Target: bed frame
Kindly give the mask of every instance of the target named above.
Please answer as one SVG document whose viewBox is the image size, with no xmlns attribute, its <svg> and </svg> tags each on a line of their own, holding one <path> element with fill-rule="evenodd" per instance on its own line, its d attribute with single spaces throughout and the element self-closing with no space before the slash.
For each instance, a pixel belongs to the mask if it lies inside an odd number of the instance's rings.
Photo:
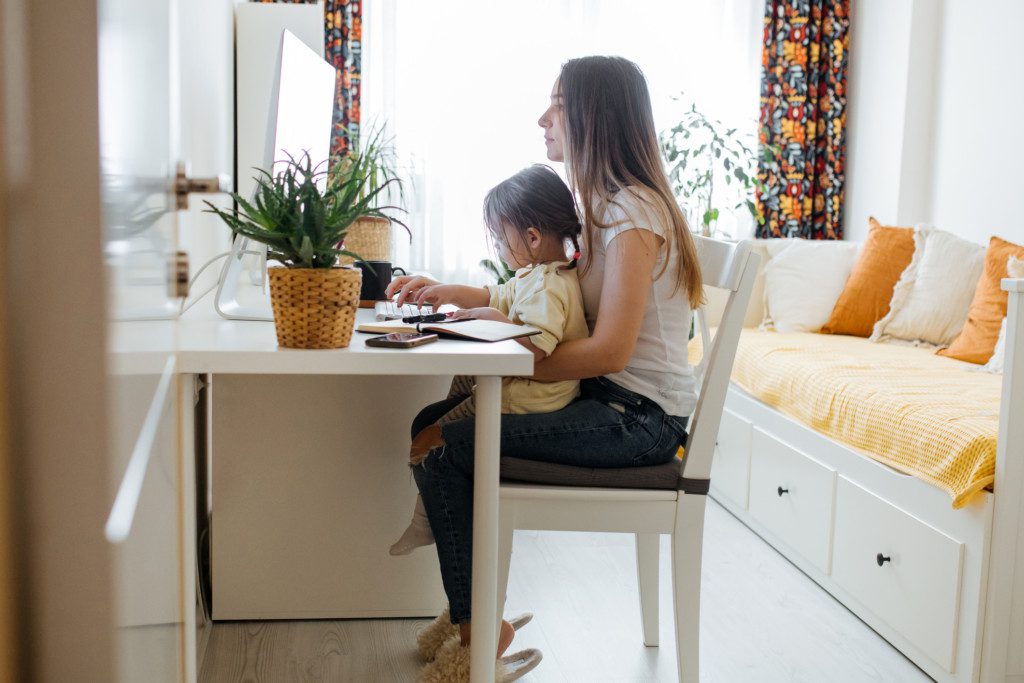
<svg viewBox="0 0 1024 683">
<path fill-rule="evenodd" d="M 956 683 L 983 681 L 1024 683 L 1024 345 L 1024 279 L 1004 280 L 1001 285 L 1009 294 L 1007 334 L 994 491 L 982 491 L 964 509 L 954 510 L 948 493 L 873 460 L 776 411 L 733 384 L 728 392 L 711 481 L 712 496 L 937 681 Z M 746 322 L 754 324 L 761 319 L 760 297 L 756 291 Z M 708 318 L 715 320 L 715 301 L 710 301 Z"/>
</svg>

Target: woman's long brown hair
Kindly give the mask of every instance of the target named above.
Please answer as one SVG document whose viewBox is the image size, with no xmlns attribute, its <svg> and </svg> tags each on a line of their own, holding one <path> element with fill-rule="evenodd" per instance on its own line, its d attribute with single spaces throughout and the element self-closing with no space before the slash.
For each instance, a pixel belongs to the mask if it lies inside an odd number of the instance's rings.
<svg viewBox="0 0 1024 683">
<path fill-rule="evenodd" d="M 631 192 L 670 228 L 665 243 L 666 255 L 677 254 L 675 291 L 685 288 L 691 308 L 697 308 L 703 300 L 702 278 L 695 245 L 685 218 L 671 192 L 658 145 L 649 93 L 645 78 L 637 65 L 623 57 L 590 56 L 568 60 L 561 68 L 559 86 L 564 107 L 565 153 L 569 179 L 580 200 L 585 243 L 589 248 L 596 236 L 596 230 L 612 227 L 601 219 L 608 205 L 616 203 L 615 194 L 622 191 Z M 669 264 L 667 256 L 656 277 L 662 277 Z"/>
</svg>

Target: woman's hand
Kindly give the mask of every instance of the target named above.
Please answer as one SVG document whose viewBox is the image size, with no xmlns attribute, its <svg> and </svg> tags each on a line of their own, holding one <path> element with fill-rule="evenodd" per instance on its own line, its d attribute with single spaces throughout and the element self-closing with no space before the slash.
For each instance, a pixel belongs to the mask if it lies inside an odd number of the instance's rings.
<svg viewBox="0 0 1024 683">
<path fill-rule="evenodd" d="M 506 315 L 496 308 L 486 307 L 465 308 L 454 312 L 450 318 L 454 320 L 469 319 L 490 320 L 515 324 Z"/>
<path fill-rule="evenodd" d="M 394 278 L 384 291 L 389 300 L 398 291 L 398 296 L 396 304 L 400 306 L 407 302 L 409 303 L 422 305 L 416 298 L 422 294 L 422 290 L 441 285 L 436 281 L 423 276 L 410 276 L 407 275 Z"/>
</svg>

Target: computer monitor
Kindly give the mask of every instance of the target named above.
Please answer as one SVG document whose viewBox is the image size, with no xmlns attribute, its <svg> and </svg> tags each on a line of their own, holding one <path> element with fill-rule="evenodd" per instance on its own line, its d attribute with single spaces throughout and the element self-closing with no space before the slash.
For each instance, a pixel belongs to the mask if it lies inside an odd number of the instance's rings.
<svg viewBox="0 0 1024 683">
<path fill-rule="evenodd" d="M 336 74 L 334 67 L 287 29 L 282 30 L 271 94 L 265 147 L 261 168 L 277 173 L 288 154 L 296 158 L 307 152 L 314 165 L 329 158 Z M 239 235 L 234 239 L 231 251 L 221 271 L 214 304 L 219 314 L 228 319 L 273 320 L 266 275 L 266 247 Z M 256 171 L 239 168 L 239 176 L 247 178 Z M 240 183 L 238 188 L 245 194 L 245 187 L 255 187 L 255 183 Z"/>
</svg>

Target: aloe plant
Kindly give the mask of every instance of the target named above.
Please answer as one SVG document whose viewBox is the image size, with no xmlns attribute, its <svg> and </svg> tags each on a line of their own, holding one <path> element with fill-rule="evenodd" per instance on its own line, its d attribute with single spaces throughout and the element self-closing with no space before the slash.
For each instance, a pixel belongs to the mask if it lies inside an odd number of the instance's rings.
<svg viewBox="0 0 1024 683">
<path fill-rule="evenodd" d="M 236 193 L 231 194 L 238 207 L 235 211 L 223 210 L 206 201 L 207 211 L 218 215 L 233 231 L 268 247 L 268 259 L 278 261 L 289 268 L 332 268 L 341 254 L 360 260 L 359 255 L 344 249 L 342 243 L 351 225 L 360 218 L 374 217 L 385 218 L 409 231 L 403 222 L 385 214 L 385 210 L 402 211 L 400 207 L 387 205 L 384 200 L 392 186 L 401 195 L 401 180 L 394 175 L 386 161 L 379 134 L 374 134 L 363 149 L 355 149 L 336 161 L 330 171 L 321 170 L 327 162 L 315 165 L 306 152 L 297 159 L 289 156 L 281 170 L 274 174 L 257 168 L 257 187 L 251 202 Z"/>
</svg>

